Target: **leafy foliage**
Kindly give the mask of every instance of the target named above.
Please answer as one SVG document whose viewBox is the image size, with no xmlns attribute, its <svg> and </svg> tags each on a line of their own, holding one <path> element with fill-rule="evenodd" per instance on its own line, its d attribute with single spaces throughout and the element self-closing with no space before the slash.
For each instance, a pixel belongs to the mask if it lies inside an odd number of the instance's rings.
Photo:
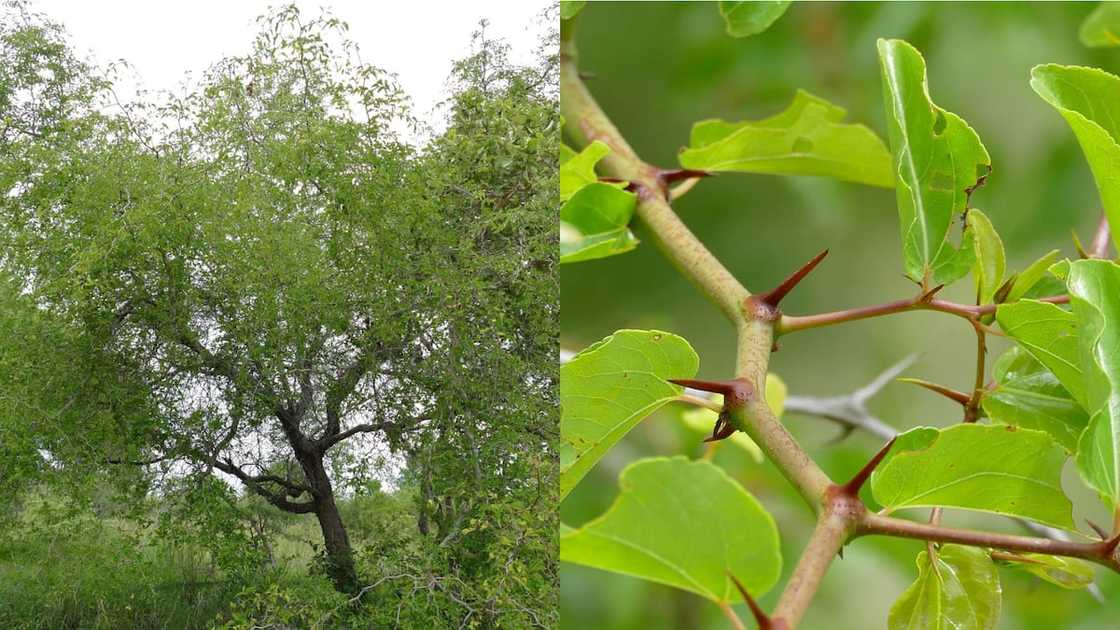
<svg viewBox="0 0 1120 630">
<path fill-rule="evenodd" d="M 682 387 L 666 382 L 667 378 L 691 378 L 698 368 L 698 357 L 686 341 L 678 336 L 658 331 L 622 330 L 586 349 L 561 368 L 561 478 L 560 497 L 566 496 L 601 457 L 641 420 L 681 393 Z"/>
<path fill-rule="evenodd" d="M 893 187 L 894 181 L 890 166 L 890 156 L 882 142 L 873 132 L 863 125 L 841 123 L 846 114 L 844 109 L 799 89 L 787 110 L 763 120 L 731 123 L 720 120 L 701 121 L 693 126 L 689 146 L 679 154 L 681 166 L 714 172 L 731 171 L 796 175 L 819 175 L 876 186 Z"/>
<path fill-rule="evenodd" d="M 890 143 L 896 175 L 896 188 L 906 273 L 914 282 L 948 284 L 967 274 L 972 265 L 973 251 L 964 241 L 958 249 L 947 242 L 953 218 L 966 210 L 971 191 L 981 184 L 991 169 L 989 156 L 976 133 L 959 117 L 934 105 L 929 96 L 925 63 L 919 52 L 902 40 L 880 40 L 878 44 Z"/>
<path fill-rule="evenodd" d="M 721 469 L 706 461 L 692 462 L 680 457 L 645 459 L 631 464 L 619 475 L 620 493 L 613 506 L 602 516 L 578 529 L 561 532 L 561 560 L 636 576 L 688 590 L 716 602 L 730 602 L 739 597 L 727 574 L 738 576 L 752 593 L 763 593 L 776 583 L 781 567 L 777 529 L 772 518 L 753 497 Z"/>
<path fill-rule="evenodd" d="M 956 545 L 943 545 L 933 554 L 926 551 L 920 552 L 917 559 L 919 577 L 891 608 L 888 620 L 889 630 L 903 630 L 965 628 L 980 630 L 994 629 L 999 619 L 1001 604 L 1001 590 L 999 576 L 995 566 L 984 550 Z"/>
<path fill-rule="evenodd" d="M 719 11 L 724 19 L 727 33 L 734 37 L 745 37 L 760 33 L 769 28 L 786 11 L 792 0 L 754 0 L 742 1 L 720 0 L 719 5 Z"/>
<path fill-rule="evenodd" d="M 916 428 L 900 435 L 888 457 L 873 474 L 871 484 L 875 500 L 889 510 L 921 506 L 932 507 L 945 506 L 981 510 L 1033 519 L 1057 527 L 1075 529 L 1072 519 L 1072 507 L 1061 488 L 1061 468 L 1066 458 L 1066 452 L 1046 433 L 1006 426 L 961 424 L 946 429 Z"/>
</svg>

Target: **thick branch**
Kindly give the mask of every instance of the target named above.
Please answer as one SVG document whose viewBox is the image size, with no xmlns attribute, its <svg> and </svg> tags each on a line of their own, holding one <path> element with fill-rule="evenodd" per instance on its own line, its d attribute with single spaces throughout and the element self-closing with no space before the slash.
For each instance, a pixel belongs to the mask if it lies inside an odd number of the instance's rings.
<svg viewBox="0 0 1120 630">
<path fill-rule="evenodd" d="M 315 505 L 313 501 L 300 502 L 290 501 L 287 497 L 294 497 L 306 492 L 311 495 L 310 489 L 300 484 L 272 475 L 250 475 L 239 467 L 228 461 L 215 460 L 211 463 L 216 468 L 239 479 L 245 486 L 277 507 L 287 512 L 300 514 L 315 512 Z M 262 486 L 261 483 L 274 483 L 285 487 L 285 493 L 281 494 L 270 491 Z"/>
</svg>

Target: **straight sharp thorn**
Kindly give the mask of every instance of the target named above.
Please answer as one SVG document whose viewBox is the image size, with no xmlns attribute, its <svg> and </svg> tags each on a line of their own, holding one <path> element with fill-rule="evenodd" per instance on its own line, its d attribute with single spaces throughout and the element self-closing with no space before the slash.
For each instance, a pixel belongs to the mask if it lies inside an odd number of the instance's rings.
<svg viewBox="0 0 1120 630">
<path fill-rule="evenodd" d="M 769 616 L 762 610 L 740 581 L 728 570 L 727 574 L 740 593 L 758 624 L 760 630 L 764 630 L 768 629 L 773 630 L 778 627 L 773 624 Z"/>
<path fill-rule="evenodd" d="M 1106 540 L 1102 546 L 1102 555 L 1110 559 L 1113 554 L 1120 545 L 1120 533 L 1118 533 L 1110 539 Z"/>
<path fill-rule="evenodd" d="M 1086 259 L 1090 257 L 1090 256 L 1086 251 L 1077 234 L 1076 231 L 1071 230 L 1071 236 L 1074 243 L 1075 248 L 1078 254 L 1081 259 Z"/>
<path fill-rule="evenodd" d="M 930 289 L 925 291 L 919 295 L 918 300 L 919 303 L 923 303 L 931 301 L 935 295 L 945 288 L 945 284 L 940 284 Z"/>
<path fill-rule="evenodd" d="M 888 453 L 895 442 L 897 438 L 895 437 L 890 439 L 852 479 L 842 486 L 842 490 L 850 496 L 858 496 L 859 491 L 875 469 L 882 461 Z"/>
<path fill-rule="evenodd" d="M 673 169 L 669 170 L 662 170 L 658 172 L 657 176 L 659 180 L 665 184 L 670 184 L 679 181 L 695 178 L 703 178 L 712 176 L 715 174 L 708 171 L 693 169 Z"/>
<path fill-rule="evenodd" d="M 788 277 L 780 284 L 769 292 L 760 296 L 760 300 L 773 308 L 777 308 L 782 299 L 816 267 L 828 254 L 829 250 L 825 249 Z"/>
<path fill-rule="evenodd" d="M 967 405 L 970 401 L 970 396 L 962 392 L 934 383 L 920 379 L 912 378 L 898 378 L 899 382 L 907 383 L 916 385 L 941 395 L 962 405 Z"/>
<path fill-rule="evenodd" d="M 1103 529 L 1090 520 L 1086 518 L 1085 520 L 1088 525 L 1094 530 L 1103 542 L 1108 539 L 1108 535 Z"/>
</svg>

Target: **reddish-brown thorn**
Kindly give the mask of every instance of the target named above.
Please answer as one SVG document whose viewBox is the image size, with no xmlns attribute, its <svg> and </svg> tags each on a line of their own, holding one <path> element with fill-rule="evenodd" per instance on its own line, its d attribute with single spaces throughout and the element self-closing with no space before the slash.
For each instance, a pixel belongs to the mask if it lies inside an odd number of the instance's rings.
<svg viewBox="0 0 1120 630">
<path fill-rule="evenodd" d="M 760 630 L 784 630 L 789 627 L 783 621 L 776 619 L 772 619 L 758 606 L 757 602 L 753 599 L 740 581 L 729 571 L 726 572 L 728 576 L 734 584 L 746 603 L 757 623 Z"/>
<path fill-rule="evenodd" d="M 760 301 L 774 308 L 777 308 L 781 300 L 809 273 L 827 256 L 829 250 L 825 249 L 792 274 L 776 287 L 770 291 L 759 296 Z"/>
<path fill-rule="evenodd" d="M 945 284 L 940 284 L 924 292 L 918 296 L 917 301 L 919 303 L 926 303 L 931 301 L 935 296 L 939 292 L 945 287 Z"/>
<path fill-rule="evenodd" d="M 671 383 L 704 391 L 721 394 L 724 398 L 724 410 L 744 405 L 752 393 L 753 389 L 748 381 L 742 377 L 728 381 L 713 381 L 690 379 L 666 379 Z"/>
<path fill-rule="evenodd" d="M 1086 518 L 1085 520 L 1088 525 L 1095 531 L 1102 541 L 1107 540 L 1108 534 L 1099 526 L 1090 520 Z"/>
<path fill-rule="evenodd" d="M 939 394 L 962 405 L 967 405 L 970 401 L 970 396 L 962 392 L 934 383 L 920 379 L 912 378 L 898 378 L 899 382 L 907 383 L 916 385 Z"/>
<path fill-rule="evenodd" d="M 1102 555 L 1107 558 L 1111 558 L 1113 554 L 1120 545 L 1120 532 L 1110 539 L 1106 540 L 1102 546 Z"/>
<path fill-rule="evenodd" d="M 656 177 L 664 184 L 669 184 L 688 179 L 709 177 L 714 175 L 714 173 L 702 170 L 688 169 L 674 169 L 670 170 L 659 170 Z"/>
<path fill-rule="evenodd" d="M 841 487 L 841 491 L 850 496 L 858 496 L 859 491 L 875 469 L 889 452 L 894 443 L 897 438 L 893 437 L 887 442 L 855 476 Z"/>
</svg>

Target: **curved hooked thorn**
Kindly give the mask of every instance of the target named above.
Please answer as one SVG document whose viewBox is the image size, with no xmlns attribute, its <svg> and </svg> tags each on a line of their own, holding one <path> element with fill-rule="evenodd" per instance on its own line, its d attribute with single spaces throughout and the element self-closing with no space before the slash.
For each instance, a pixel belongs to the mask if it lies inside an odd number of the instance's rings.
<svg viewBox="0 0 1120 630">
<path fill-rule="evenodd" d="M 1120 533 L 1118 533 L 1110 539 L 1103 541 L 1102 550 L 1102 555 L 1110 559 L 1120 544 Z"/>
<path fill-rule="evenodd" d="M 727 419 L 725 411 L 719 415 L 716 423 L 713 428 L 713 432 L 711 436 L 703 440 L 704 443 L 717 442 L 729 438 L 735 433 L 736 429 L 734 425 Z"/>
<path fill-rule="evenodd" d="M 759 295 L 759 300 L 773 308 L 777 308 L 781 300 L 815 268 L 828 254 L 829 250 L 825 249 L 784 280 L 783 282 L 769 292 Z"/>
<path fill-rule="evenodd" d="M 882 461 L 891 449 L 897 438 L 893 437 L 887 442 L 852 479 L 840 487 L 842 492 L 851 496 L 858 496 L 859 491 L 875 469 Z"/>
<path fill-rule="evenodd" d="M 772 619 L 761 609 L 740 581 L 728 570 L 727 575 L 736 587 L 746 603 L 757 623 L 760 630 L 785 630 L 789 627 L 785 622 L 779 619 Z"/>
</svg>

